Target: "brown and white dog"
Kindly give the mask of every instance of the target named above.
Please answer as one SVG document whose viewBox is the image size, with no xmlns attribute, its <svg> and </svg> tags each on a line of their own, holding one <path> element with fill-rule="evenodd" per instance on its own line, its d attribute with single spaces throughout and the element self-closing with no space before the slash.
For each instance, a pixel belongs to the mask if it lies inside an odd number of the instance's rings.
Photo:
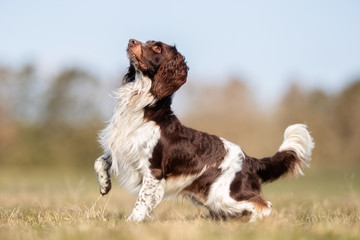
<svg viewBox="0 0 360 240">
<path fill-rule="evenodd" d="M 133 211 L 127 220 L 139 222 L 150 216 L 153 210 L 160 202 L 164 196 L 175 195 L 182 195 L 187 197 L 195 203 L 205 206 L 215 219 L 223 219 L 240 216 L 246 212 L 251 214 L 250 221 L 254 221 L 270 214 L 272 205 L 269 201 L 265 201 L 261 195 L 261 183 L 270 182 L 287 173 L 302 174 L 301 167 L 308 166 L 314 144 L 306 126 L 301 124 L 290 125 L 285 131 L 283 142 L 274 156 L 258 159 L 246 155 L 239 146 L 222 138 L 192 129 L 182 125 L 171 109 L 172 95 L 186 82 L 188 69 L 184 57 L 172 46 L 156 41 L 149 41 L 145 43 L 132 39 L 128 43 L 127 53 L 130 60 L 130 66 L 121 86 L 115 93 L 116 104 L 113 115 L 107 126 L 100 134 L 100 142 L 104 150 L 104 154 L 96 160 L 94 165 L 100 187 L 101 194 L 106 195 L 111 190 L 110 174 L 117 176 L 122 184 L 130 191 L 138 195 Z"/>
</svg>

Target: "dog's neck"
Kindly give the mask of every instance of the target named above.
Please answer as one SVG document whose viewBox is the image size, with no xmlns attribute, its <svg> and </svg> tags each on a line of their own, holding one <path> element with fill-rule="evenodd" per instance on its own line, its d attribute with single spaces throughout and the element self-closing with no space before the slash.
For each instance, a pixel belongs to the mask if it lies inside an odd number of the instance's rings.
<svg viewBox="0 0 360 240">
<path fill-rule="evenodd" d="M 152 120 L 156 122 L 161 122 L 170 118 L 176 118 L 171 108 L 173 94 L 170 95 L 165 97 L 161 99 L 156 99 L 154 96 L 154 101 L 144 107 L 144 118 L 148 120 Z M 133 66 L 131 65 L 128 70 L 128 73 L 124 76 L 123 83 L 126 87 L 127 84 L 134 85 L 134 86 L 140 84 L 138 83 L 145 80 L 153 82 L 150 78 L 146 77 L 138 70 Z"/>
<path fill-rule="evenodd" d="M 174 114 L 171 108 L 172 100 L 172 95 L 171 95 L 159 100 L 150 106 L 145 107 L 145 113 L 144 117 L 149 120 L 152 120 L 156 122 L 161 122 L 174 117 Z"/>
</svg>

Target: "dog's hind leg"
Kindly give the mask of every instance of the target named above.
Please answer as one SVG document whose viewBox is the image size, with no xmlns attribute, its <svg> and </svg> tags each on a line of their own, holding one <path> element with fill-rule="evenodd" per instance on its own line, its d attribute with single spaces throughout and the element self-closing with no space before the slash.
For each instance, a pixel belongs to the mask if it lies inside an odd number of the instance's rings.
<svg viewBox="0 0 360 240">
<path fill-rule="evenodd" d="M 100 194 L 105 195 L 110 191 L 111 187 L 111 183 L 109 170 L 110 170 L 112 163 L 112 158 L 110 153 L 107 152 L 95 160 L 94 167 L 96 173 L 99 186 Z"/>
</svg>

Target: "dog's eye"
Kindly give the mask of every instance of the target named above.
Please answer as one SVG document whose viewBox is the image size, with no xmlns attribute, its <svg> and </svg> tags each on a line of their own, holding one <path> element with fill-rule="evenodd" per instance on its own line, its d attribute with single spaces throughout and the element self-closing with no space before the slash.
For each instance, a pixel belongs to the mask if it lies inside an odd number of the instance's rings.
<svg viewBox="0 0 360 240">
<path fill-rule="evenodd" d="M 161 48 L 158 46 L 153 46 L 152 48 L 154 52 L 155 50 L 155 52 L 160 54 L 161 52 Z"/>
</svg>

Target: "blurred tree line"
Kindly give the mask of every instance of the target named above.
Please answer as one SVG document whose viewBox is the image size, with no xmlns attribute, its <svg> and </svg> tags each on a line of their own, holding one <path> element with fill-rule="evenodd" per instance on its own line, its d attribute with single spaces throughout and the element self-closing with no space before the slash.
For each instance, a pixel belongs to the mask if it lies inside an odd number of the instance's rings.
<svg viewBox="0 0 360 240">
<path fill-rule="evenodd" d="M 19 69 L 0 67 L 0 166 L 10 166 L 26 168 L 31 166 L 54 167 L 61 166 L 87 170 L 92 168 L 94 160 L 101 152 L 97 139 L 97 132 L 104 127 L 105 121 L 111 112 L 111 105 L 108 93 L 115 85 L 119 85 L 120 81 L 116 82 L 113 87 L 106 89 L 105 83 L 86 71 L 74 68 L 65 70 L 54 76 L 46 78 L 40 77 L 33 65 L 27 65 Z M 190 82 L 184 87 L 187 95 L 185 107 L 187 110 L 182 120 L 188 126 L 222 136 L 239 144 L 247 154 L 259 157 L 273 155 L 282 141 L 282 134 L 287 125 L 298 122 L 307 124 L 315 140 L 316 145 L 313 158 L 313 165 L 323 167 L 336 168 L 340 167 L 347 168 L 359 167 L 360 155 L 359 145 L 360 141 L 360 78 L 344 89 L 332 95 L 321 90 L 305 90 L 297 85 L 292 85 L 278 103 L 268 109 L 257 105 L 256 97 L 240 79 L 233 79 L 224 86 L 197 86 Z"/>
<path fill-rule="evenodd" d="M 0 68 L 0 153 L 1 165 L 12 165 L 24 167 L 40 165 L 45 166 L 56 166 L 87 167 L 99 153 L 97 138 L 97 131 L 102 125 L 101 97 L 99 93 L 100 82 L 96 77 L 84 71 L 77 69 L 68 69 L 49 79 L 41 79 L 33 66 L 27 65 L 19 70 Z"/>
</svg>

